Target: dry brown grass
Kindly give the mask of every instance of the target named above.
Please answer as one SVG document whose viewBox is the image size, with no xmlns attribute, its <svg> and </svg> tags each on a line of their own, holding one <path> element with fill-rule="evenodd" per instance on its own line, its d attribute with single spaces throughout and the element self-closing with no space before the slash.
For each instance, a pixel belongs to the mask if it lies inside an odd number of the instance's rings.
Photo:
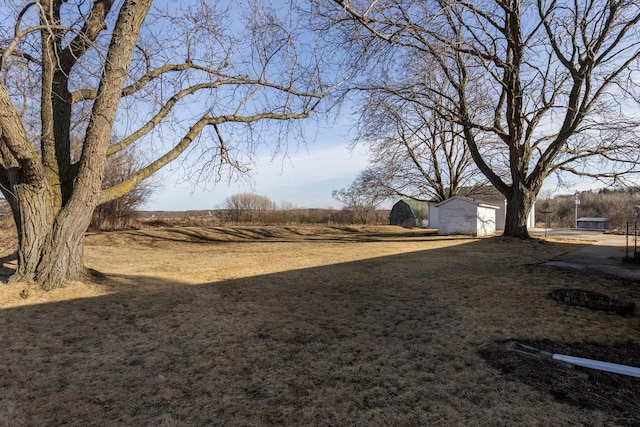
<svg viewBox="0 0 640 427">
<path fill-rule="evenodd" d="M 579 246 L 571 243 L 438 237 L 423 231 L 408 232 L 396 227 L 236 227 L 232 228 L 184 228 L 107 233 L 88 236 L 86 246 L 87 265 L 106 274 L 99 284 L 77 284 L 46 294 L 32 287 L 29 298 L 19 298 L 20 286 L 3 286 L 0 294 L 0 425 L 11 425 L 393 425 L 576 425 L 633 424 L 631 403 L 626 413 L 613 413 L 607 407 L 576 402 L 524 380 L 486 357 L 499 352 L 502 339 L 574 346 L 587 342 L 602 349 L 620 349 L 620 343 L 640 346 L 640 321 L 638 315 L 625 317 L 561 305 L 546 296 L 550 290 L 561 287 L 576 287 L 602 292 L 617 298 L 640 303 L 639 285 L 610 278 L 542 268 L 537 264 Z"/>
</svg>

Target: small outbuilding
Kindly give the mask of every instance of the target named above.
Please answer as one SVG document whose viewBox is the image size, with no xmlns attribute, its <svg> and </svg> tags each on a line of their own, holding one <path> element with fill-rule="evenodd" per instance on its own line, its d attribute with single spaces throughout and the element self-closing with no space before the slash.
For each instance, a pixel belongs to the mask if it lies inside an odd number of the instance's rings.
<svg viewBox="0 0 640 427">
<path fill-rule="evenodd" d="M 467 197 L 455 196 L 445 200 L 437 205 L 439 221 L 438 234 L 443 235 L 453 235 L 457 234 L 479 236 L 493 235 L 496 231 L 496 211 L 500 209 L 499 207 L 483 203 Z"/>
<path fill-rule="evenodd" d="M 576 225 L 578 229 L 604 230 L 606 230 L 607 226 L 608 218 L 596 217 L 582 217 L 577 219 L 577 223 Z"/>
<path fill-rule="evenodd" d="M 426 226 L 426 223 L 428 215 L 428 206 L 427 202 L 410 199 L 404 199 L 397 202 L 392 208 L 389 217 L 389 221 L 391 225 L 398 225 L 409 228 L 419 226 Z"/>
<path fill-rule="evenodd" d="M 495 222 L 497 230 L 504 230 L 506 222 L 506 212 L 507 202 L 504 196 L 493 186 L 483 186 L 475 188 L 470 188 L 462 187 L 460 194 L 464 197 L 471 198 L 480 204 L 484 204 L 492 206 L 497 209 Z M 438 207 L 439 202 L 429 202 L 428 207 L 428 228 L 439 228 L 439 220 L 441 215 L 438 211 Z M 535 200 L 527 218 L 527 227 L 531 228 L 535 227 Z"/>
</svg>

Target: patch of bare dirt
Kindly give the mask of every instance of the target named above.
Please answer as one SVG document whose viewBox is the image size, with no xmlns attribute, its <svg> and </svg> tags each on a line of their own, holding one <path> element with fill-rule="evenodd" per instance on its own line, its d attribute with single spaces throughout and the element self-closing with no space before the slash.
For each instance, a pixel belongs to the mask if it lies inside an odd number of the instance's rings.
<svg viewBox="0 0 640 427">
<path fill-rule="evenodd" d="M 629 315 L 633 313 L 635 309 L 635 303 L 628 301 L 621 301 L 599 292 L 592 291 L 581 289 L 554 289 L 548 294 L 551 298 L 560 303 L 572 306 L 586 307 L 595 310 L 611 312 L 622 315 Z"/>
<path fill-rule="evenodd" d="M 531 356 L 515 351 L 508 345 L 514 341 L 551 353 L 555 353 L 632 366 L 640 367 L 640 344 L 632 341 L 613 344 L 609 345 L 591 342 L 566 343 L 547 340 L 501 340 L 485 347 L 480 352 L 490 364 L 515 381 L 529 385 L 542 392 L 551 394 L 559 400 L 568 402 L 582 408 L 606 412 L 616 424 L 630 426 L 640 426 L 640 379 L 633 377 L 591 369 L 578 367 L 571 368 L 550 359 Z"/>
</svg>

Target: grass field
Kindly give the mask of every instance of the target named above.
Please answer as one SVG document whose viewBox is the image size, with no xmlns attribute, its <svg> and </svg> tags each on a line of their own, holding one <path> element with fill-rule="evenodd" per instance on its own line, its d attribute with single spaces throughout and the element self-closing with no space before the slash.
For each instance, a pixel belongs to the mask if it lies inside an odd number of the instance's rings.
<svg viewBox="0 0 640 427">
<path fill-rule="evenodd" d="M 640 379 L 569 369 L 511 351 L 511 341 L 529 343 L 546 350 L 640 366 L 640 316 L 623 316 L 562 305 L 547 297 L 556 288 L 581 288 L 640 303 L 639 283 L 541 267 L 539 263 L 579 247 L 577 243 L 446 237 L 392 227 L 219 227 L 154 229 L 88 235 L 85 246 L 87 265 L 105 275 L 98 283 L 74 283 L 46 294 L 33 285 L 0 285 L 0 426 L 50 426 L 315 425 L 389 426 L 424 425 L 640 425 Z M 13 264 L 10 240 L 4 236 L 0 280 L 9 276 Z M 19 296 L 25 288 L 30 296 Z"/>
</svg>

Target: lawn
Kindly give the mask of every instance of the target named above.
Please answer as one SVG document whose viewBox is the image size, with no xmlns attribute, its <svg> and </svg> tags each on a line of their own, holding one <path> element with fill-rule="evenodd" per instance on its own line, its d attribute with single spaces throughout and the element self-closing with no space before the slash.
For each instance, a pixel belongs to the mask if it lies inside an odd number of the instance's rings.
<svg viewBox="0 0 640 427">
<path fill-rule="evenodd" d="M 86 264 L 105 275 L 95 283 L 74 283 L 46 294 L 33 285 L 0 285 L 0 426 L 78 425 L 228 426 L 267 425 L 640 425 L 640 379 L 571 369 L 512 351 L 513 341 L 531 344 L 546 350 L 640 366 L 640 318 L 638 313 L 626 316 L 562 305 L 547 296 L 555 288 L 581 288 L 640 303 L 640 286 L 636 282 L 541 267 L 539 263 L 581 246 L 575 242 L 489 238 L 441 237 L 424 230 L 406 230 L 394 227 L 185 227 L 91 234 L 85 241 Z M 0 274 L 5 280 L 14 264 L 6 237 Z"/>
</svg>

